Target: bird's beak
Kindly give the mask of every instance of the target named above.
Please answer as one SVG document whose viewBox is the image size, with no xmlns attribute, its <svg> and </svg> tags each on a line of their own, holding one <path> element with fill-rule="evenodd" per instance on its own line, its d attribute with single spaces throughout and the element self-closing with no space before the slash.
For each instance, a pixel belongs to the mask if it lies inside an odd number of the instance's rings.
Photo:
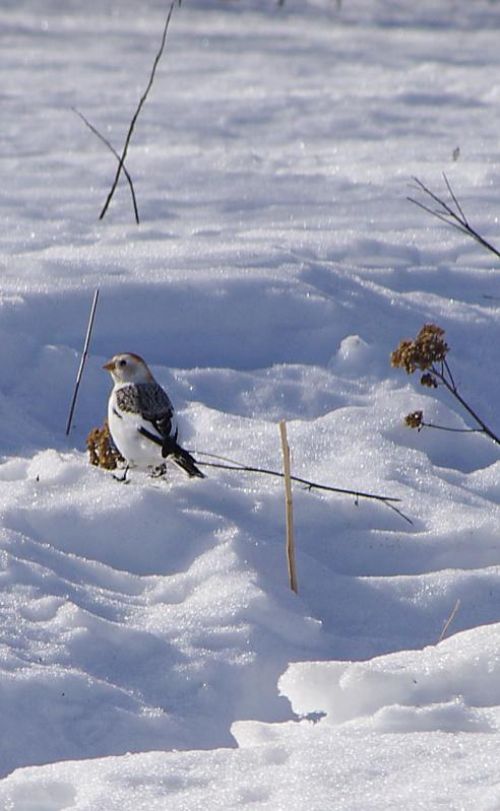
<svg viewBox="0 0 500 811">
<path fill-rule="evenodd" d="M 115 365 L 114 360 L 109 360 L 103 365 L 103 369 L 104 369 L 110 372 L 114 370 L 115 369 Z"/>
</svg>

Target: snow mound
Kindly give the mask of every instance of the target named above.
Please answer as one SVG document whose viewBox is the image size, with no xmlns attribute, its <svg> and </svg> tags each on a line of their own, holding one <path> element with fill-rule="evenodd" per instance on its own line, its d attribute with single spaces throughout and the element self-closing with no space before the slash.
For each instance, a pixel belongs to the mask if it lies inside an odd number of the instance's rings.
<svg viewBox="0 0 500 811">
<path fill-rule="evenodd" d="M 379 732 L 446 731 L 497 732 L 500 717 L 496 708 L 500 703 L 499 683 L 500 655 L 500 626 L 496 624 L 460 633 L 434 646 L 429 646 L 420 651 L 404 651 L 372 659 L 367 662 L 293 663 L 279 681 L 281 692 L 289 698 L 295 712 L 302 717 L 318 712 L 325 716 L 322 723 L 335 725 L 362 720 Z"/>
</svg>

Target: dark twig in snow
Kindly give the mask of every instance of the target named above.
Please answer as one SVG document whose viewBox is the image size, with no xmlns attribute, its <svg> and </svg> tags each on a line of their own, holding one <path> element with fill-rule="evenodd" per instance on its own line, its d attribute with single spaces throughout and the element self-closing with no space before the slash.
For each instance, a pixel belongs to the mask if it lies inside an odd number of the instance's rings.
<svg viewBox="0 0 500 811">
<path fill-rule="evenodd" d="M 463 428 L 459 428 L 437 424 L 437 423 L 426 422 L 426 421 L 422 419 L 419 424 L 418 428 L 429 428 L 455 433 L 484 433 L 483 429 L 479 428 L 473 428 L 469 427 Z"/>
<path fill-rule="evenodd" d="M 181 5 L 177 0 L 172 0 L 163 30 L 160 46 L 155 58 L 148 82 L 145 90 L 139 101 L 137 108 L 131 120 L 121 155 L 119 158 L 118 166 L 113 183 L 102 210 L 98 219 L 103 219 L 106 213 L 119 181 L 120 175 L 123 168 L 131 138 L 140 113 L 146 101 L 153 84 L 157 68 L 163 53 L 165 47 L 168 29 L 174 8 L 176 4 Z"/>
<path fill-rule="evenodd" d="M 447 373 L 432 365 L 431 370 L 432 374 L 441 382 L 448 391 L 460 404 L 476 423 L 479 427 L 476 432 L 483 433 L 491 439 L 495 444 L 500 444 L 500 438 L 479 416 L 476 412 L 461 395 L 454 384 L 448 377 Z"/>
<path fill-rule="evenodd" d="M 410 518 L 409 518 L 394 504 L 401 501 L 401 499 L 393 497 L 321 484 L 295 475 L 290 475 L 291 480 L 303 485 L 309 490 L 318 490 L 326 492 L 331 492 L 355 497 L 357 503 L 360 498 L 379 501 L 394 511 L 408 523 L 413 524 Z M 228 458 L 205 452 L 198 451 L 196 455 L 223 460 L 220 462 L 205 462 L 197 460 L 197 464 L 201 466 L 266 475 L 280 478 L 284 478 L 284 473 L 270 469 L 243 464 L 239 462 Z"/>
<path fill-rule="evenodd" d="M 83 122 L 106 146 L 110 150 L 120 164 L 121 159 L 118 153 L 106 137 L 77 109 L 73 107 L 72 109 L 79 117 Z M 140 224 L 139 214 L 133 182 L 131 177 L 124 163 L 123 162 L 122 168 L 130 188 L 136 224 Z"/>
<path fill-rule="evenodd" d="M 99 289 L 97 288 L 94 293 L 94 295 L 88 322 L 86 335 L 79 367 L 76 378 L 74 390 L 69 412 L 66 428 L 66 436 L 68 436 L 70 431 L 79 388 L 87 356 L 91 338 L 99 295 Z"/>
<path fill-rule="evenodd" d="M 486 249 L 494 254 L 498 258 L 500 258 L 500 251 L 480 234 L 476 229 L 472 227 L 466 216 L 446 175 L 443 173 L 444 182 L 451 199 L 451 203 L 447 202 L 438 195 L 433 192 L 421 181 L 417 177 L 413 178 L 417 191 L 423 192 L 427 199 L 436 204 L 436 208 L 432 207 L 413 197 L 409 196 L 406 199 L 436 218 L 472 238 Z"/>
</svg>

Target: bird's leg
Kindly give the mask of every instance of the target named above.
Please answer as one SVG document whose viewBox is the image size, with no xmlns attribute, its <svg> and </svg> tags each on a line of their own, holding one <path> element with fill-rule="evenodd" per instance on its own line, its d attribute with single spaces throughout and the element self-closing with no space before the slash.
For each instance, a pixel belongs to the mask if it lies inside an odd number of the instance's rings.
<svg viewBox="0 0 500 811">
<path fill-rule="evenodd" d="M 161 463 L 154 468 L 151 473 L 151 478 L 158 478 L 162 477 L 166 475 L 167 467 L 165 463 Z"/>
<path fill-rule="evenodd" d="M 130 480 L 127 480 L 127 476 L 129 469 L 129 465 L 127 464 L 125 468 L 122 476 L 120 476 L 113 474 L 113 478 L 117 481 L 128 484 Z"/>
</svg>

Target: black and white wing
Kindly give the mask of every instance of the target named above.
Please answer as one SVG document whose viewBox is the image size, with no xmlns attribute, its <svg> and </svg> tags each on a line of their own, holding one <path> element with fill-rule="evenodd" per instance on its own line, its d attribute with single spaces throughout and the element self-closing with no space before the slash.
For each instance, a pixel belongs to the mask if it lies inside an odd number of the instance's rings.
<svg viewBox="0 0 500 811">
<path fill-rule="evenodd" d="M 192 456 L 177 443 L 178 430 L 174 418 L 174 408 L 166 392 L 155 382 L 147 382 L 121 387 L 116 391 L 117 405 L 122 411 L 140 414 L 145 424 L 138 429 L 141 434 L 156 444 L 161 446 L 162 457 L 172 456 L 173 460 L 191 476 L 204 477 L 203 473 L 198 469 Z"/>
</svg>

